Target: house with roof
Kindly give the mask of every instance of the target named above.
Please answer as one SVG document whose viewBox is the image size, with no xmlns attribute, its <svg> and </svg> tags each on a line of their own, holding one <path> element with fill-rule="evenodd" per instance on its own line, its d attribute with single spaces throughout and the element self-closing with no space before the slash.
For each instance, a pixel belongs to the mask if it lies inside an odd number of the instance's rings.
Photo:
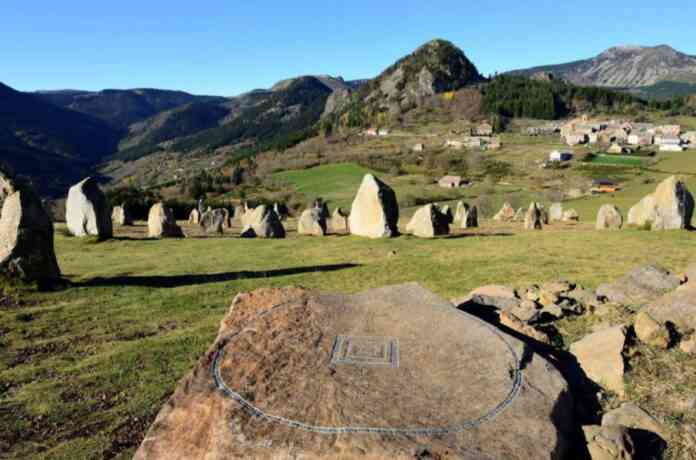
<svg viewBox="0 0 696 460">
<path fill-rule="evenodd" d="M 592 187 L 590 191 L 593 194 L 610 193 L 614 193 L 620 189 L 619 185 L 615 182 L 611 180 L 604 178 L 600 178 L 592 181 Z"/>
<path fill-rule="evenodd" d="M 439 186 L 445 188 L 458 188 L 469 184 L 469 181 L 463 180 L 461 176 L 446 175 L 439 180 L 438 183 Z"/>
</svg>

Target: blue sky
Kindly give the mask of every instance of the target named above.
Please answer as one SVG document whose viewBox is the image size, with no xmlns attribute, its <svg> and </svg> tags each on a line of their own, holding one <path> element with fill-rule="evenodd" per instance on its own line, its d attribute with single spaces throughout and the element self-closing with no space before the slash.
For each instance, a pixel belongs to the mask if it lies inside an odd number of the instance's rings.
<svg viewBox="0 0 696 460">
<path fill-rule="evenodd" d="M 610 46 L 621 44 L 670 44 L 679 50 L 696 55 L 693 20 L 696 15 L 696 2 L 685 0 L 671 2 L 607 0 L 564 1 L 560 0 L 436 1 L 410 0 L 388 1 L 328 1 L 150 0 L 107 2 L 88 0 L 2 0 L 0 7 L 0 81 L 20 90 L 53 89 L 87 89 L 151 87 L 183 90 L 199 94 L 233 95 L 255 88 L 266 87 L 283 78 L 309 73 L 339 75 L 349 79 L 373 77 L 398 58 L 432 38 L 446 38 L 459 46 L 484 74 L 537 65 L 564 62 L 593 56 Z"/>
</svg>

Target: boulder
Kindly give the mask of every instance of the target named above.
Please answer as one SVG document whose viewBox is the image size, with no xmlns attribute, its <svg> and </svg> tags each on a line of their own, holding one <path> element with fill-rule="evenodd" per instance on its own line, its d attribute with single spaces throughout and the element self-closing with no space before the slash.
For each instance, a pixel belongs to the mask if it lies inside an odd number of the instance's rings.
<svg viewBox="0 0 696 460">
<path fill-rule="evenodd" d="M 696 282 L 692 281 L 680 287 L 674 291 L 668 293 L 652 302 L 645 308 L 645 312 L 658 321 L 664 324 L 669 323 L 673 324 L 679 331 L 684 332 L 691 330 L 696 329 Z"/>
<path fill-rule="evenodd" d="M 14 179 L 11 175 L 0 170 L 0 201 L 1 205 L 0 220 L 0 274 L 12 278 L 18 278 L 32 282 L 51 282 L 59 279 L 61 275 L 54 251 L 54 232 L 53 225 L 49 216 L 45 210 L 39 197 L 29 183 Z"/>
<path fill-rule="evenodd" d="M 449 235 L 449 218 L 446 214 L 442 213 L 436 205 L 429 204 L 417 210 L 406 227 L 406 231 L 418 237 L 425 238 L 432 238 L 436 236 L 445 235 Z"/>
<path fill-rule="evenodd" d="M 561 203 L 554 203 L 550 206 L 549 211 L 549 219 L 551 222 L 556 221 L 561 221 L 563 218 L 563 207 Z"/>
<path fill-rule="evenodd" d="M 113 237 L 113 231 L 111 217 L 111 208 L 105 196 L 99 187 L 96 179 L 89 177 L 70 188 L 66 204 L 66 215 L 67 227 L 71 234 L 78 237 L 90 236 L 96 236 L 103 239 Z"/>
<path fill-rule="evenodd" d="M 574 209 L 571 209 L 563 211 L 562 218 L 561 220 L 564 222 L 578 222 L 579 220 L 579 214 Z"/>
<path fill-rule="evenodd" d="M 468 300 L 479 305 L 493 307 L 500 310 L 508 310 L 519 306 L 521 301 L 514 289 L 510 287 L 501 285 L 487 285 L 474 289 L 469 295 Z"/>
<path fill-rule="evenodd" d="M 573 402 L 568 386 L 556 368 L 521 342 L 474 317 L 455 309 L 446 301 L 414 283 L 381 288 L 352 295 L 321 293 L 296 288 L 262 289 L 237 296 L 220 326 L 217 338 L 188 375 L 182 379 L 160 411 L 135 454 L 134 460 L 205 460 L 235 458 L 287 458 L 318 459 L 408 459 L 491 458 L 511 460 L 560 459 L 569 456 L 574 433 Z"/>
<path fill-rule="evenodd" d="M 198 225 L 200 222 L 201 217 L 199 212 L 198 209 L 194 209 L 189 213 L 188 223 L 192 225 Z"/>
<path fill-rule="evenodd" d="M 616 230 L 621 229 L 623 222 L 623 217 L 618 207 L 610 204 L 605 204 L 598 211 L 596 222 L 596 230 Z"/>
<path fill-rule="evenodd" d="M 670 334 L 666 326 L 653 319 L 649 314 L 643 311 L 638 314 L 635 319 L 634 328 L 636 335 L 640 341 L 650 346 L 663 349 L 667 349 L 670 344 Z"/>
<path fill-rule="evenodd" d="M 462 201 L 459 201 L 456 206 L 455 211 L 454 219 L 454 223 L 458 223 L 461 224 L 464 220 L 468 211 L 469 213 L 470 206 L 466 203 Z"/>
<path fill-rule="evenodd" d="M 454 222 L 454 215 L 449 205 L 446 205 L 441 208 L 437 208 L 439 209 L 441 214 L 445 217 L 447 224 L 450 225 Z"/>
<path fill-rule="evenodd" d="M 399 208 L 394 191 L 387 185 L 372 175 L 366 174 L 352 204 L 349 221 L 350 234 L 372 238 L 378 238 L 398 236 L 398 230 Z"/>
<path fill-rule="evenodd" d="M 634 269 L 613 283 L 606 283 L 599 286 L 597 290 L 597 296 L 606 298 L 610 302 L 619 303 L 627 305 L 632 304 L 644 304 L 653 301 L 662 295 L 675 289 L 680 286 L 680 281 L 678 277 L 661 267 L 654 265 L 646 265 Z"/>
<path fill-rule="evenodd" d="M 350 233 L 348 222 L 348 213 L 341 208 L 335 208 L 332 216 L 330 220 L 329 225 L 330 229 L 335 233 Z"/>
<path fill-rule="evenodd" d="M 643 409 L 631 402 L 624 402 L 620 407 L 612 410 L 604 414 L 602 418 L 602 426 L 615 426 L 619 425 L 638 430 L 643 430 L 658 435 L 664 440 L 668 440 L 668 434 L 662 423 Z"/>
<path fill-rule="evenodd" d="M 153 205 L 150 209 L 148 216 L 148 236 L 151 238 L 179 238 L 185 236 L 182 230 L 177 224 L 172 210 L 164 205 L 161 201 Z"/>
<path fill-rule="evenodd" d="M 539 208 L 537 203 L 533 202 L 530 205 L 525 215 L 524 220 L 524 228 L 530 230 L 542 230 L 542 219 L 541 212 Z"/>
<path fill-rule="evenodd" d="M 261 205 L 254 209 L 247 211 L 243 219 L 244 227 L 241 232 L 240 236 L 246 238 L 252 238 L 256 237 L 265 238 L 285 238 L 286 234 L 285 229 L 279 217 L 273 209 L 265 205 Z"/>
<path fill-rule="evenodd" d="M 478 215 L 478 209 L 476 206 L 472 206 L 466 214 L 460 225 L 460 228 L 476 228 L 479 226 Z"/>
<path fill-rule="evenodd" d="M 671 176 L 659 184 L 654 193 L 643 198 L 640 202 L 630 209 L 628 216 L 628 225 L 647 226 L 653 230 L 665 230 L 690 228 L 694 210 L 694 200 L 685 183 L 675 176 Z"/>
<path fill-rule="evenodd" d="M 601 426 L 594 425 L 590 426 L 584 426 L 583 430 L 591 460 L 634 460 L 635 448 L 631 437 L 628 428 L 620 425 L 615 425 Z"/>
<path fill-rule="evenodd" d="M 692 334 L 692 335 L 686 338 L 682 339 L 679 345 L 679 349 L 684 353 L 691 354 L 696 354 L 696 334 Z"/>
<path fill-rule="evenodd" d="M 570 345 L 570 351 L 576 358 L 585 375 L 597 384 L 615 393 L 621 397 L 625 394 L 624 383 L 624 360 L 622 354 L 626 339 L 626 328 L 622 326 L 616 326 L 595 332 Z"/>
<path fill-rule="evenodd" d="M 132 218 L 125 205 L 120 205 L 122 206 L 117 206 L 113 208 L 112 213 L 112 223 L 119 226 L 132 226 L 133 222 Z"/>
<path fill-rule="evenodd" d="M 321 207 L 314 207 L 305 210 L 301 214 L 297 224 L 297 232 L 301 235 L 324 236 L 327 232 L 327 220 Z"/>
<path fill-rule="evenodd" d="M 67 198 L 62 198 L 60 199 L 48 199 L 43 201 L 43 206 L 45 210 L 51 219 L 52 222 L 57 223 L 66 223 L 66 210 Z"/>
<path fill-rule="evenodd" d="M 525 220 L 526 213 L 524 208 L 520 207 L 515 213 L 514 218 L 513 216 L 513 221 L 517 222 L 521 222 Z"/>
<path fill-rule="evenodd" d="M 537 203 L 537 205 L 541 214 L 541 220 L 543 225 L 548 225 L 549 223 L 549 216 L 548 212 L 543 204 L 539 203 Z"/>
<path fill-rule="evenodd" d="M 222 235 L 224 232 L 225 223 L 228 219 L 229 213 L 224 209 L 213 209 L 204 213 L 200 220 L 199 224 L 204 230 L 208 234 L 216 233 Z"/>
<path fill-rule="evenodd" d="M 515 211 L 513 207 L 506 201 L 500 210 L 493 218 L 493 220 L 505 222 L 509 222 L 513 220 L 515 216 Z"/>
</svg>

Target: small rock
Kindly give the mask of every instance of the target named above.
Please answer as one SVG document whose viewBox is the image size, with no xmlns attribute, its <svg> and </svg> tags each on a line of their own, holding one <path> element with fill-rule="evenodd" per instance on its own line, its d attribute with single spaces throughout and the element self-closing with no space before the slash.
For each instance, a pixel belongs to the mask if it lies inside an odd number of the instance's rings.
<svg viewBox="0 0 696 460">
<path fill-rule="evenodd" d="M 668 349 L 670 342 L 670 335 L 668 329 L 662 324 L 658 322 L 645 312 L 640 312 L 637 316 L 634 324 L 634 328 L 636 335 L 640 341 L 650 346 L 663 349 Z"/>
<path fill-rule="evenodd" d="M 635 449 L 628 430 L 625 426 L 594 426 L 584 426 L 583 430 L 591 460 L 633 460 L 635 453 Z"/>
<path fill-rule="evenodd" d="M 625 402 L 618 408 L 607 412 L 602 418 L 602 426 L 618 425 L 622 425 L 630 428 L 648 431 L 657 434 L 665 440 L 668 438 L 666 431 L 660 422 L 646 411 L 633 403 Z"/>
<path fill-rule="evenodd" d="M 515 290 L 511 287 L 500 285 L 486 285 L 473 290 L 470 294 L 470 298 L 472 301 L 481 305 L 491 306 L 501 310 L 511 309 L 520 305 L 520 301 Z"/>
<path fill-rule="evenodd" d="M 500 324 L 509 328 L 519 333 L 529 337 L 535 340 L 546 344 L 550 344 L 550 338 L 544 333 L 525 323 L 525 322 L 508 311 L 502 311 L 499 316 Z"/>
<path fill-rule="evenodd" d="M 685 353 L 690 354 L 696 354 L 696 334 L 694 334 L 689 337 L 681 341 L 679 345 L 680 350 Z"/>
<path fill-rule="evenodd" d="M 539 311 L 535 302 L 527 300 L 523 300 L 518 306 L 511 309 L 510 312 L 518 318 L 524 322 L 529 324 L 538 320 L 540 316 L 540 311 Z"/>
</svg>

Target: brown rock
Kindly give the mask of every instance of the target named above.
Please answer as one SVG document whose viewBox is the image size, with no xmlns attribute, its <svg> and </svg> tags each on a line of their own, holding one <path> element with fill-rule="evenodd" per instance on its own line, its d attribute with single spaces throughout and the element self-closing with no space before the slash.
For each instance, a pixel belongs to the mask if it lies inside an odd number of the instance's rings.
<svg viewBox="0 0 696 460">
<path fill-rule="evenodd" d="M 591 334 L 572 344 L 570 350 L 587 376 L 591 380 L 622 397 L 625 393 L 623 378 L 625 367 L 622 353 L 625 345 L 626 331 L 625 326 L 615 326 Z"/>
<path fill-rule="evenodd" d="M 696 334 L 693 334 L 689 337 L 684 339 L 680 342 L 679 347 L 682 352 L 689 354 L 696 354 Z"/>
<path fill-rule="evenodd" d="M 286 458 L 290 449 L 294 458 L 317 459 L 348 459 L 479 458 L 484 451 L 486 457 L 516 460 L 566 457 L 573 426 L 573 404 L 562 376 L 546 360 L 526 349 L 523 343 L 454 308 L 449 303 L 414 284 L 377 289 L 354 295 L 323 294 L 297 289 L 264 289 L 238 295 L 220 327 L 217 339 L 190 374 L 183 379 L 160 412 L 135 455 L 135 460 L 219 460 L 233 458 Z M 434 434 L 384 431 L 391 430 L 436 430 Z M 524 349 L 527 353 L 523 370 L 517 371 Z M 364 434 L 366 428 L 375 428 L 375 432 Z"/>
<path fill-rule="evenodd" d="M 406 227 L 406 231 L 418 237 L 425 238 L 432 238 L 436 236 L 440 236 L 449 234 L 449 219 L 435 204 L 429 204 L 417 210 Z"/>
<path fill-rule="evenodd" d="M 591 460 L 634 460 L 635 448 L 629 432 L 626 427 L 613 425 L 614 426 L 584 426 L 583 430 Z"/>
<path fill-rule="evenodd" d="M 666 294 L 653 302 L 646 307 L 645 311 L 649 314 L 656 320 L 663 323 L 672 323 L 682 332 L 686 332 L 690 330 L 696 329 L 696 283 L 691 282 L 681 286 L 674 291 Z"/>
<path fill-rule="evenodd" d="M 602 426 L 610 426 L 621 425 L 630 428 L 644 430 L 659 435 L 663 440 L 668 440 L 668 435 L 662 423 L 643 409 L 631 402 L 625 402 L 618 408 L 605 413 L 602 418 Z"/>
<path fill-rule="evenodd" d="M 513 220 L 515 216 L 515 211 L 511 204 L 506 201 L 500 210 L 493 218 L 493 220 L 505 222 L 509 222 Z"/>
<path fill-rule="evenodd" d="M 670 343 L 670 335 L 668 329 L 662 324 L 656 321 L 646 312 L 640 312 L 637 316 L 634 324 L 634 328 L 636 335 L 640 341 L 648 345 L 658 348 L 667 349 Z"/>
<path fill-rule="evenodd" d="M 500 324 L 511 329 L 512 330 L 535 340 L 549 345 L 551 342 L 547 334 L 540 331 L 529 325 L 509 311 L 500 311 L 499 318 Z"/>
</svg>

